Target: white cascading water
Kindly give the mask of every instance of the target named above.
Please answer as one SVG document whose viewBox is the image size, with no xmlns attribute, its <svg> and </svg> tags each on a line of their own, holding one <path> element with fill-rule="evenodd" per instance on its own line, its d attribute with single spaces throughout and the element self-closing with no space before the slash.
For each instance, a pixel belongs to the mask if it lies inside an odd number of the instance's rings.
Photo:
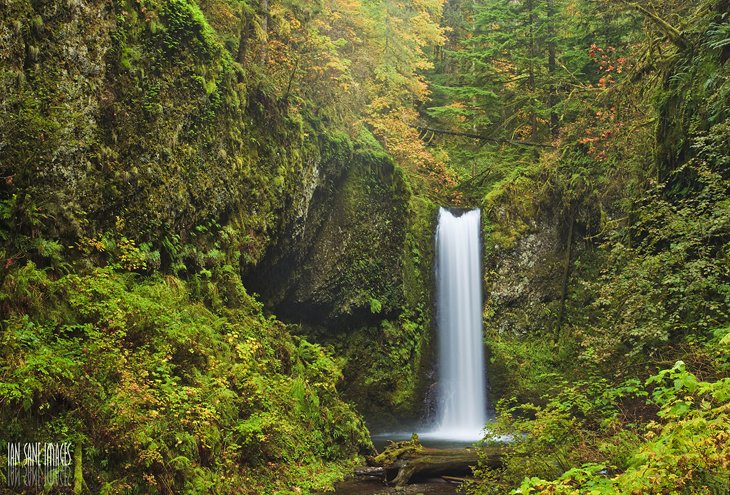
<svg viewBox="0 0 730 495">
<path fill-rule="evenodd" d="M 486 380 L 484 350 L 482 339 L 482 295 L 480 229 L 480 209 L 454 212 L 444 208 L 440 208 L 436 236 L 436 285 L 437 317 L 439 341 L 439 383 L 438 420 L 435 430 L 426 435 L 433 438 L 471 441 L 481 439 L 486 421 Z"/>
</svg>

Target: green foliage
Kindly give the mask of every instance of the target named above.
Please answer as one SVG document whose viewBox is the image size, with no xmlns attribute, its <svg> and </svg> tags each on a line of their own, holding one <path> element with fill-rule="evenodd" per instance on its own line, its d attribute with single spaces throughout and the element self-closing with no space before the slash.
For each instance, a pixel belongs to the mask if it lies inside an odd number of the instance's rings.
<svg viewBox="0 0 730 495">
<path fill-rule="evenodd" d="M 123 228 L 123 223 L 118 218 L 116 231 L 106 233 L 99 238 L 89 238 L 83 237 L 73 246 L 69 246 L 85 257 L 90 258 L 95 258 L 101 263 L 103 262 L 114 268 L 119 268 L 130 271 L 152 271 L 161 267 L 160 252 L 152 251 L 150 243 L 143 243 L 138 247 L 134 240 L 118 234 Z"/>
<path fill-rule="evenodd" d="M 402 207 L 411 201 L 410 179 L 393 161 L 363 122 L 364 117 L 401 119 L 402 108 L 415 117 L 413 106 L 428 94 L 421 70 L 427 66 L 428 44 L 440 42 L 442 31 L 437 23 L 443 0 L 404 5 L 341 1 L 259 3 L 233 0 L 123 0 L 106 7 L 69 5 L 62 16 L 51 3 L 11 0 L 0 15 L 2 53 L 0 70 L 3 116 L 0 123 L 0 260 L 4 270 L 31 261 L 53 277 L 98 266 L 145 276 L 161 273 L 181 278 L 189 295 L 217 313 L 246 299 L 238 275 L 250 271 L 286 237 L 285 226 L 294 223 L 302 230 L 317 232 L 322 223 L 311 216 L 310 205 L 336 192 L 348 214 L 340 227 L 351 233 L 360 224 L 370 229 L 353 240 L 346 260 L 330 259 L 319 266 L 349 266 L 341 278 L 334 267 L 316 295 L 315 309 L 330 308 L 332 317 L 367 318 L 367 325 L 401 318 L 419 321 L 403 340 L 419 352 L 428 336 L 431 205 L 419 207 L 418 214 Z M 416 376 L 397 395 L 410 396 Z M 330 243 L 341 243 L 339 230 L 329 234 Z M 0 280 L 15 278 L 13 270 L 0 272 Z M 415 130 L 407 128 L 412 142 L 420 144 Z M 312 407 L 305 393 L 301 407 Z"/>
<path fill-rule="evenodd" d="M 376 314 L 380 313 L 382 309 L 382 303 L 376 299 L 371 297 L 370 302 L 370 309 L 371 313 Z"/>
<path fill-rule="evenodd" d="M 6 274 L 0 290 L 5 317 L 2 323 L 2 364 L 0 368 L 0 400 L 3 404 L 2 429 L 3 438 L 68 438 L 85 444 L 85 478 L 90 487 L 105 493 L 160 492 L 165 487 L 190 494 L 245 488 L 245 493 L 271 492 L 284 483 L 306 490 L 324 488 L 342 468 L 336 466 L 370 444 L 361 418 L 340 399 L 334 384 L 341 378 L 340 365 L 321 347 L 290 336 L 283 324 L 262 314 L 260 304 L 246 294 L 238 279 L 238 298 L 213 311 L 191 297 L 190 284 L 170 276 L 140 277 L 112 265 L 84 275 L 72 273 L 56 279 L 28 262 Z M 214 274 L 212 283 L 222 287 L 233 282 Z"/>
<path fill-rule="evenodd" d="M 615 53 L 636 38 L 638 23 L 628 15 L 605 8 L 597 2 L 556 0 L 479 0 L 472 2 L 451 2 L 446 6 L 445 22 L 455 34 L 435 59 L 436 68 L 430 74 L 434 96 L 426 113 L 436 127 L 467 134 L 483 136 L 482 140 L 445 136 L 438 144 L 447 149 L 453 163 L 467 178 L 458 187 L 467 197 L 476 199 L 488 192 L 491 184 L 503 178 L 517 167 L 534 164 L 545 147 L 532 147 L 523 143 L 556 144 L 569 133 L 573 124 L 587 116 L 594 121 L 598 111 L 615 108 L 608 98 L 596 100 L 594 90 L 622 79 L 626 71 L 616 63 L 605 65 L 595 63 L 595 51 L 590 50 L 591 45 L 614 54 L 614 58 L 624 60 L 625 52 Z M 591 134 L 594 124 L 583 121 L 577 130 L 584 137 Z"/>
<path fill-rule="evenodd" d="M 692 178 L 692 192 L 680 198 L 667 192 L 667 184 L 649 191 L 636 203 L 634 224 L 611 230 L 597 257 L 589 261 L 604 268 L 600 277 L 582 282 L 582 297 L 593 303 L 574 310 L 570 330 L 555 341 L 496 334 L 489 335 L 493 367 L 506 383 L 496 383 L 507 394 L 523 402 L 508 401 L 500 405 L 492 436 L 512 435 L 512 441 L 502 471 L 483 467 L 475 471 L 479 480 L 471 489 L 476 493 L 728 493 L 727 453 L 724 442 L 728 428 L 727 337 L 728 303 L 727 172 L 726 125 L 713 126 L 708 133 L 694 137 L 696 155 L 677 172 Z M 635 377 L 658 362 L 662 355 L 683 356 L 702 369 L 704 380 L 688 372 L 682 362 L 651 377 L 644 387 Z"/>
<path fill-rule="evenodd" d="M 728 493 L 728 396 L 727 333 L 730 302 L 728 180 L 728 73 L 726 35 L 728 2 L 665 2 L 661 9 L 650 2 L 480 2 L 456 6 L 475 20 L 461 48 L 453 44 L 451 85 L 439 98 L 451 97 L 457 112 L 433 112 L 440 124 L 466 130 L 476 121 L 480 133 L 491 137 L 532 135 L 546 140 L 558 117 L 559 131 L 550 135 L 554 149 L 530 153 L 491 144 L 456 152 L 455 158 L 473 169 L 462 187 L 466 195 L 481 199 L 489 220 L 484 229 L 488 249 L 486 339 L 491 351 L 490 384 L 502 398 L 490 440 L 511 436 L 501 469 L 492 469 L 482 461 L 470 490 L 475 493 L 555 494 Z M 512 37 L 511 22 L 521 29 L 537 28 L 531 36 Z M 549 50 L 552 43 L 560 69 L 551 75 Z M 485 88 L 500 98 L 489 106 Z M 534 73 L 534 86 L 519 76 Z M 551 26 L 545 9 L 556 8 Z M 522 99 L 533 99 L 520 107 L 510 106 Z M 681 25 L 679 40 L 672 25 Z"/>
<path fill-rule="evenodd" d="M 726 378 L 710 382 L 702 381 L 687 371 L 683 362 L 679 361 L 675 366 L 649 378 L 646 385 L 655 385 L 652 393 L 653 401 L 659 408 L 656 419 L 645 426 L 643 436 L 635 439 L 625 465 L 612 465 L 609 459 L 564 469 L 558 477 L 553 473 L 554 482 L 534 477 L 525 479 L 514 493 L 533 494 L 571 494 L 588 493 L 603 494 L 666 493 L 689 494 L 725 494 L 730 492 L 727 481 L 730 476 L 728 461 L 730 457 L 726 440 L 730 435 L 728 409 L 730 402 L 730 381 Z M 537 417 L 532 424 L 537 425 L 543 418 Z M 541 431 L 540 437 L 547 436 Z"/>
<path fill-rule="evenodd" d="M 677 172 L 694 178 L 695 191 L 692 195 L 676 200 L 667 200 L 664 186 L 648 192 L 636 210 L 637 220 L 628 231 L 616 231 L 604 246 L 606 256 L 603 275 L 590 287 L 598 294 L 592 307 L 596 315 L 593 325 L 580 331 L 587 358 L 602 361 L 628 355 L 650 354 L 664 342 L 678 342 L 688 338 L 706 339 L 710 330 L 727 321 L 730 301 L 730 280 L 727 232 L 730 216 L 727 195 L 729 181 L 726 172 L 728 126 L 724 124 L 713 127 L 708 136 L 695 139 L 697 156 Z M 602 329 L 613 328 L 611 335 L 607 335 Z"/>
<path fill-rule="evenodd" d="M 423 359 L 428 341 L 427 328 L 422 319 L 411 320 L 404 314 L 395 321 L 383 320 L 379 326 L 360 328 L 348 335 L 346 342 L 333 342 L 338 354 L 346 358 L 345 373 L 349 379 L 342 390 L 357 402 L 359 409 L 375 424 L 384 426 L 420 414 L 423 366 L 429 364 Z"/>
<path fill-rule="evenodd" d="M 546 257 L 534 260 L 522 286 L 537 294 L 504 302 L 491 290 L 486 311 L 495 388 L 519 401 L 504 401 L 494 432 L 514 435 L 502 472 L 480 469 L 476 490 L 563 493 L 727 493 L 729 263 L 728 1 L 625 2 L 558 0 L 447 2 L 448 30 L 438 24 L 444 2 L 295 1 L 177 0 L 119 1 L 107 8 L 71 2 L 60 10 L 56 3 L 10 0 L 0 10 L 0 151 L 0 421 L 2 437 L 71 437 L 84 445 L 89 488 L 104 493 L 282 493 L 323 489 L 344 471 L 347 460 L 369 444 L 360 417 L 340 399 L 335 385 L 345 371 L 350 395 L 376 412 L 412 413 L 419 408 L 430 349 L 433 204 L 419 195 L 444 198 L 455 183 L 446 162 L 447 150 L 465 179 L 456 194 L 485 208 L 488 255 L 511 252 L 528 259 L 541 222 L 556 224 Z M 291 333 L 248 294 L 239 277 L 286 240 L 286 226 L 302 235 L 294 265 L 314 252 L 321 257 L 283 284 L 282 293 L 307 293 L 299 306 L 326 313 L 327 337 L 344 359 Z M 487 136 L 483 143 L 425 148 L 439 139 L 415 131 L 416 105 L 440 127 Z M 637 380 L 682 357 L 696 376 L 680 365 L 656 375 L 645 387 Z M 432 102 L 425 76 L 435 45 Z M 312 213 L 323 196 L 328 216 Z M 491 266 L 488 281 L 504 273 Z"/>
</svg>

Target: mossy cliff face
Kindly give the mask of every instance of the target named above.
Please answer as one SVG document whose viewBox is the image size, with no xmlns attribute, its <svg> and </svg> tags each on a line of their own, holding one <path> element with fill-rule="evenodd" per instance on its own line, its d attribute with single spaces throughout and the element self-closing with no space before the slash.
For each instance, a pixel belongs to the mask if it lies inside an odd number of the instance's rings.
<svg viewBox="0 0 730 495">
<path fill-rule="evenodd" d="M 60 237 L 73 238 L 123 226 L 123 233 L 139 242 L 150 241 L 158 248 L 166 238 L 163 263 L 177 244 L 190 243 L 198 227 L 229 224 L 228 240 L 248 264 L 260 257 L 276 218 L 274 212 L 297 187 L 309 153 L 318 154 L 318 145 L 305 143 L 305 131 L 312 135 L 325 134 L 298 114 L 285 113 L 274 99 L 265 96 L 260 84 L 233 60 L 223 44 L 223 36 L 212 29 L 197 4 L 181 0 L 153 2 L 107 2 L 76 0 L 61 2 L 4 0 L 0 23 L 0 89 L 3 95 L 3 118 L 1 124 L 3 196 L 17 194 L 17 211 L 39 211 L 54 220 L 38 227 Z"/>
<path fill-rule="evenodd" d="M 345 160 L 334 163 L 315 163 L 313 169 L 316 176 L 294 201 L 303 207 L 277 238 L 268 255 L 255 275 L 249 278 L 252 286 L 261 291 L 278 314 L 300 317 L 303 322 L 341 324 L 372 317 L 371 303 L 383 306 L 376 313 L 397 313 L 401 303 L 396 285 L 401 269 L 400 253 L 405 239 L 409 195 L 403 178 L 387 157 L 351 149 Z"/>
<path fill-rule="evenodd" d="M 495 211 L 491 211 L 488 220 L 485 224 L 488 249 L 485 272 L 486 296 L 486 321 L 490 330 L 504 334 L 523 334 L 535 329 L 549 329 L 552 322 L 549 314 L 554 313 L 546 304 L 556 302 L 560 296 L 561 262 L 565 249 L 559 226 L 559 219 L 549 214 L 524 222 L 523 229 L 513 240 L 500 243 L 498 239 L 502 225 L 509 229 L 515 225 L 501 223 L 510 205 L 503 205 Z"/>
<path fill-rule="evenodd" d="M 335 170 L 331 163 L 321 162 L 316 165 L 317 175 L 295 203 L 304 206 L 284 228 L 260 265 L 247 276 L 247 283 L 262 295 L 274 312 L 289 321 L 301 324 L 303 332 L 322 342 L 332 344 L 347 359 L 345 392 L 377 426 L 376 416 L 383 422 L 418 417 L 422 412 L 422 401 L 426 384 L 424 370 L 431 361 L 423 357 L 429 353 L 431 314 L 431 277 L 435 204 L 414 195 L 403 172 L 364 136 L 355 146 L 345 166 Z"/>
<path fill-rule="evenodd" d="M 563 354 L 566 350 L 560 343 L 561 312 L 566 313 L 581 305 L 580 280 L 590 280 L 594 267 L 592 246 L 586 241 L 596 220 L 595 205 L 585 207 L 582 215 L 573 215 L 565 207 L 560 188 L 555 186 L 554 172 L 536 166 L 522 175 L 505 180 L 486 195 L 482 205 L 485 266 L 484 273 L 485 294 L 484 317 L 485 340 L 490 354 L 488 369 L 491 404 L 504 397 L 517 396 L 522 400 L 538 400 L 544 392 L 542 383 L 552 370 L 563 366 Z M 564 284 L 571 289 L 571 297 L 564 297 Z"/>
</svg>

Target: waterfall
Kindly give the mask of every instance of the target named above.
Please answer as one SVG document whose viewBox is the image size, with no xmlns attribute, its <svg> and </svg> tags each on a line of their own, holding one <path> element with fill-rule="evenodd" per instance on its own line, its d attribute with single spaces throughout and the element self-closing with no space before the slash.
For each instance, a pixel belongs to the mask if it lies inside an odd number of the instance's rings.
<svg viewBox="0 0 730 495">
<path fill-rule="evenodd" d="M 440 208 L 436 236 L 436 291 L 439 359 L 438 364 L 439 383 L 438 418 L 436 428 L 428 436 L 457 440 L 476 440 L 481 438 L 486 419 L 486 377 L 484 351 L 482 339 L 482 294 L 480 228 L 480 210 L 452 210 Z"/>
</svg>

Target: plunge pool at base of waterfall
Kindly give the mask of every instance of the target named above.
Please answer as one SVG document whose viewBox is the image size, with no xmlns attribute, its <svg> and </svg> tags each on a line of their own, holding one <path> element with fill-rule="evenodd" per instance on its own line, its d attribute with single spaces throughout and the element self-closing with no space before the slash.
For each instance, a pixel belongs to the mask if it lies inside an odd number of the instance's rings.
<svg viewBox="0 0 730 495">
<path fill-rule="evenodd" d="M 389 442 L 394 442 L 411 440 L 413 432 L 417 434 L 422 445 L 429 448 L 465 448 L 472 447 L 484 437 L 485 431 L 484 429 L 475 438 L 471 436 L 447 436 L 445 432 L 435 432 L 422 427 L 417 427 L 411 430 L 401 429 L 394 431 L 380 432 L 372 433 L 371 436 L 375 449 L 380 452 L 387 446 Z M 513 439 L 508 436 L 493 436 L 490 440 L 500 443 L 507 443 Z M 489 428 L 488 422 L 485 429 Z"/>
<path fill-rule="evenodd" d="M 446 438 L 431 438 L 426 433 L 422 434 L 416 431 L 419 437 L 421 444 L 429 448 L 465 448 L 473 446 L 477 440 L 465 440 Z M 401 431 L 397 432 L 378 433 L 371 436 L 375 449 L 380 452 L 391 442 L 409 441 L 412 437 L 412 432 Z"/>
</svg>

